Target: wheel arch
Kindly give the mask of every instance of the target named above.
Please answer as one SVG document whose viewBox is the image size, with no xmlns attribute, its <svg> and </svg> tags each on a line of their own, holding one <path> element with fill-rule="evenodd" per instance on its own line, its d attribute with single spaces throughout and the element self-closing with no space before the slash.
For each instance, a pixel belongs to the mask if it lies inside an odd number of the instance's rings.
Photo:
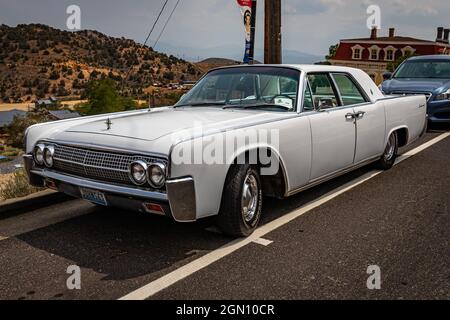
<svg viewBox="0 0 450 320">
<path fill-rule="evenodd" d="M 387 141 L 391 135 L 395 132 L 396 132 L 397 136 L 398 146 L 399 148 L 402 147 L 406 146 L 409 140 L 409 130 L 407 126 L 400 126 L 392 129 L 386 137 L 385 145 L 387 142 Z"/>
<path fill-rule="evenodd" d="M 229 163 L 226 176 L 227 178 L 232 166 L 237 164 L 238 160 L 245 156 L 246 161 L 250 160 L 249 159 L 250 153 L 255 152 L 258 156 L 256 165 L 258 165 L 261 169 L 263 166 L 259 157 L 260 151 L 270 152 L 271 163 L 275 160 L 273 159 L 278 159 L 278 167 L 277 171 L 275 175 L 260 175 L 263 187 L 263 192 L 265 196 L 269 196 L 279 198 L 283 198 L 286 194 L 289 189 L 289 182 L 286 168 L 283 160 L 280 154 L 276 149 L 269 145 L 260 145 L 258 146 L 254 146 L 239 150 L 234 153 L 233 157 Z"/>
</svg>

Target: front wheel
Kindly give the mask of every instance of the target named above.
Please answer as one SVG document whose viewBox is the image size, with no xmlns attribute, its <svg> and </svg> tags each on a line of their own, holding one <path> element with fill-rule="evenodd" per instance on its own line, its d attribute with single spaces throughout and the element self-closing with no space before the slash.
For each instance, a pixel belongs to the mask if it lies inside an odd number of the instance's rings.
<svg viewBox="0 0 450 320">
<path fill-rule="evenodd" d="M 388 142 L 384 152 L 382 156 L 377 163 L 378 167 L 383 170 L 387 170 L 393 167 L 394 164 L 397 157 L 398 147 L 398 142 L 397 133 L 393 132 L 390 136 L 388 140 Z"/>
<path fill-rule="evenodd" d="M 218 226 L 225 234 L 236 237 L 245 237 L 251 235 L 257 227 L 261 217 L 262 201 L 262 194 L 261 181 L 257 167 L 246 165 L 233 165 L 229 172 L 225 183 L 220 212 L 218 218 Z"/>
</svg>

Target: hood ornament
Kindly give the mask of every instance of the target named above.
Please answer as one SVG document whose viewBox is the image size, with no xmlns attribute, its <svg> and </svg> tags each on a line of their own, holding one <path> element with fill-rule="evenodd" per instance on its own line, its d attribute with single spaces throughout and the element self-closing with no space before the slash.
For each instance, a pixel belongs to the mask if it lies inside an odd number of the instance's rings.
<svg viewBox="0 0 450 320">
<path fill-rule="evenodd" d="M 105 122 L 105 123 L 107 126 L 107 130 L 110 130 L 111 128 L 112 123 L 109 117 Z"/>
</svg>

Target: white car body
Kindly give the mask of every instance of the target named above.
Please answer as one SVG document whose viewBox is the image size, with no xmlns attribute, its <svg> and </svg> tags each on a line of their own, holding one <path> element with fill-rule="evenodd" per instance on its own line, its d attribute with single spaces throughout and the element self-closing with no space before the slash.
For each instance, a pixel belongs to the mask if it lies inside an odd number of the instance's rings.
<svg viewBox="0 0 450 320">
<path fill-rule="evenodd" d="M 279 157 L 282 172 L 278 185 L 283 191 L 277 197 L 287 197 L 344 173 L 377 160 L 381 157 L 386 147 L 388 139 L 393 132 L 398 132 L 400 147 L 415 141 L 426 129 L 426 100 L 425 96 L 385 97 L 366 73 L 358 69 L 330 66 L 306 65 L 282 65 L 270 67 L 300 70 L 297 111 L 290 113 L 255 110 L 224 110 L 220 108 L 180 108 L 166 107 L 150 111 L 143 110 L 79 118 L 35 125 L 29 128 L 26 135 L 26 166 L 32 184 L 41 185 L 47 181 L 55 182 L 58 190 L 80 197 L 75 189 L 82 187 L 105 192 L 110 204 L 132 209 L 145 210 L 142 204 L 147 201 L 168 205 L 165 213 L 181 223 L 219 214 L 225 180 L 233 159 L 248 150 L 235 149 L 227 164 L 176 164 L 171 160 L 174 152 L 195 140 L 205 143 L 203 138 L 230 134 L 238 136 L 245 128 L 279 130 L 279 146 L 264 144 L 251 145 L 245 148 L 266 148 L 271 150 L 273 155 Z M 166 192 L 134 186 L 109 183 L 86 174 L 79 176 L 49 168 L 37 166 L 33 161 L 33 151 L 37 143 L 42 141 L 52 144 L 59 144 L 79 148 L 131 155 L 147 155 L 164 160 L 168 167 Z M 367 96 L 368 102 L 349 106 L 341 106 L 331 109 L 307 111 L 302 110 L 304 88 L 309 73 L 344 73 L 352 77 Z M 185 135 L 177 141 L 173 142 L 173 133 L 184 129 Z M 195 123 L 201 123 L 203 128 L 201 135 L 195 134 L 193 127 Z M 359 114 L 363 116 L 351 122 L 346 116 Z M 105 124 L 108 120 L 112 123 L 110 129 Z M 133 203 L 119 200 L 128 199 Z"/>
</svg>

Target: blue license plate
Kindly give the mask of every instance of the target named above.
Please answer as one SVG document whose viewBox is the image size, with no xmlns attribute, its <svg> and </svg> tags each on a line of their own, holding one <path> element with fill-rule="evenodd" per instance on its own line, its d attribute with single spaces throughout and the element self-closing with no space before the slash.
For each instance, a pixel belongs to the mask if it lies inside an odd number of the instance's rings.
<svg viewBox="0 0 450 320">
<path fill-rule="evenodd" d="M 107 202 L 104 193 L 94 190 L 84 188 L 80 188 L 80 192 L 83 199 L 96 204 L 104 206 L 107 206 Z"/>
</svg>

